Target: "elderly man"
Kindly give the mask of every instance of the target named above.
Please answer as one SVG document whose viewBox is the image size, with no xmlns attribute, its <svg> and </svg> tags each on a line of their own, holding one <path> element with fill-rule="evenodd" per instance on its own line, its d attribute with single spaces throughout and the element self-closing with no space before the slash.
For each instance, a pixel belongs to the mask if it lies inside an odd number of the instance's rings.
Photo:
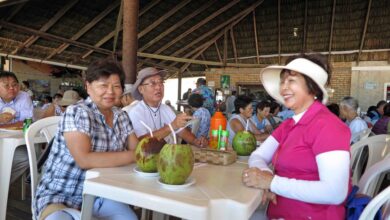
<svg viewBox="0 0 390 220">
<path fill-rule="evenodd" d="M 143 122 L 153 130 L 153 136 L 159 139 L 165 139 L 168 143 L 172 143 L 172 139 L 169 138 L 171 133 L 171 131 L 168 124 L 170 124 L 180 137 L 190 144 L 198 146 L 207 146 L 207 139 L 203 138 L 197 138 L 188 129 L 182 129 L 192 117 L 183 113 L 176 116 L 170 107 L 162 103 L 162 100 L 164 96 L 164 81 L 163 77 L 166 72 L 152 67 L 142 69 L 138 74 L 137 80 L 134 85 L 132 93 L 135 99 L 140 100 L 140 101 L 129 113 L 129 115 L 134 127 L 135 133 L 139 139 L 145 136 L 150 135 L 148 129 L 141 123 Z"/>
<path fill-rule="evenodd" d="M 18 80 L 15 74 L 11 72 L 0 71 L 0 128 L 22 127 L 24 119 L 28 118 L 32 118 L 33 114 L 33 107 L 31 99 L 28 93 L 21 91 Z M 11 183 L 15 181 L 18 177 L 22 175 L 24 171 L 28 168 L 28 162 L 27 151 L 25 147 L 21 146 L 16 149 L 13 161 L 11 177 Z"/>
</svg>

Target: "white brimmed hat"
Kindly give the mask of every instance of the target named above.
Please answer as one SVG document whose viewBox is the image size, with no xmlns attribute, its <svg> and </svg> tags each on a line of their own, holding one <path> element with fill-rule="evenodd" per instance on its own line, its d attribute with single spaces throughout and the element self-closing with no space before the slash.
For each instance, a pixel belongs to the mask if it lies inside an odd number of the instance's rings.
<svg viewBox="0 0 390 220">
<path fill-rule="evenodd" d="M 142 100 L 142 95 L 139 93 L 138 88 L 145 79 L 152 76 L 159 75 L 162 77 L 164 77 L 167 72 L 166 70 L 159 70 L 153 67 L 148 67 L 139 71 L 136 82 L 135 82 L 131 92 L 135 100 Z"/>
<path fill-rule="evenodd" d="M 77 92 L 73 90 L 67 90 L 66 92 L 65 90 L 63 97 L 58 103 L 59 106 L 68 106 L 76 103 L 80 100 L 80 96 L 79 96 L 78 92 Z"/>
<path fill-rule="evenodd" d="M 132 92 L 134 85 L 132 84 L 125 84 L 124 93 L 123 91 L 122 96 L 126 95 L 130 93 L 132 93 Z"/>
<path fill-rule="evenodd" d="M 303 58 L 298 58 L 293 60 L 285 66 L 281 66 L 275 65 L 264 68 L 261 72 L 261 80 L 264 87 L 268 93 L 272 97 L 279 102 L 284 104 L 284 100 L 280 93 L 280 75 L 281 71 L 285 69 L 294 71 L 305 75 L 311 78 L 318 86 L 321 90 L 323 94 L 323 98 L 322 103 L 325 105 L 328 99 L 328 94 L 325 86 L 327 82 L 328 76 L 327 72 L 323 68 L 311 61 L 307 59 Z"/>
</svg>

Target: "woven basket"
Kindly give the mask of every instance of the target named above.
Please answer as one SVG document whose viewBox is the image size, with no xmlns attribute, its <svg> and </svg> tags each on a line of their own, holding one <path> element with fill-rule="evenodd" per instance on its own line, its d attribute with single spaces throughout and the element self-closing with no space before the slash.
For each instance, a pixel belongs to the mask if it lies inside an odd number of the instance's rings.
<svg viewBox="0 0 390 220">
<path fill-rule="evenodd" d="M 196 161 L 199 162 L 205 162 L 218 165 L 228 165 L 235 162 L 237 158 L 237 155 L 235 151 L 222 151 L 211 149 L 207 149 L 203 148 L 201 149 L 197 148 L 193 148 L 194 156 Z"/>
</svg>

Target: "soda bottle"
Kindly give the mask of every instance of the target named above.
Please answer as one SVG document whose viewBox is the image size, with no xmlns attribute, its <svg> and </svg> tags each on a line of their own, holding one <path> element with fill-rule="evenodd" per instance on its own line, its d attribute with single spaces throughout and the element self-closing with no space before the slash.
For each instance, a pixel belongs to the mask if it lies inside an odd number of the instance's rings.
<svg viewBox="0 0 390 220">
<path fill-rule="evenodd" d="M 214 130 L 218 130 L 220 126 L 222 126 L 222 130 L 226 130 L 227 120 L 225 116 L 224 116 L 222 112 L 218 111 L 217 112 L 216 111 L 212 117 L 211 116 L 210 122 L 210 138 L 212 134 L 211 133 Z"/>
<path fill-rule="evenodd" d="M 209 148 L 216 149 L 217 149 L 218 143 L 218 130 L 212 130 L 211 133 L 209 146 L 211 147 Z"/>
<path fill-rule="evenodd" d="M 223 130 L 221 134 L 220 150 L 227 150 L 229 141 L 229 131 L 225 130 Z"/>
<path fill-rule="evenodd" d="M 26 118 L 25 120 L 24 118 L 23 127 L 23 131 L 25 134 L 28 128 L 32 123 L 32 118 Z"/>
</svg>

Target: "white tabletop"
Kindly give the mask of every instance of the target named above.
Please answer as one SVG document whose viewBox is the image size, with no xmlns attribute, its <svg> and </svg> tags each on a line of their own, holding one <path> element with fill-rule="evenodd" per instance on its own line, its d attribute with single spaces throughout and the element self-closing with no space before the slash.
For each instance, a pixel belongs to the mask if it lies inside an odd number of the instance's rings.
<svg viewBox="0 0 390 220">
<path fill-rule="evenodd" d="M 133 171 L 134 165 L 116 168 L 97 169 L 93 169 L 87 172 L 87 179 L 84 183 L 83 219 L 90 219 L 90 212 L 92 203 L 94 196 L 102 197 L 134 205 L 155 211 L 187 219 L 248 219 L 259 205 L 261 200 L 261 195 L 260 190 L 246 187 L 242 184 L 241 179 L 242 170 L 248 167 L 246 163 L 238 162 L 228 166 L 221 166 L 206 164 L 196 165 L 191 177 L 196 179 L 195 184 L 185 189 L 172 191 L 164 188 L 157 182 L 158 177 L 142 177 Z"/>
</svg>

